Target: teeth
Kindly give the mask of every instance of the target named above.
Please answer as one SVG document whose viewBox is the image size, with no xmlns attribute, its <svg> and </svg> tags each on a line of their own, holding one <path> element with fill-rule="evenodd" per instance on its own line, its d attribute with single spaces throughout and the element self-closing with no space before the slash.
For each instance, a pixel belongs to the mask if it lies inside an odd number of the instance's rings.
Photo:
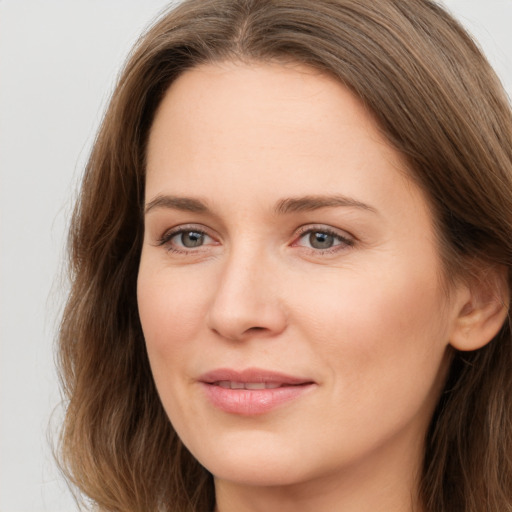
<svg viewBox="0 0 512 512">
<path fill-rule="evenodd" d="M 277 383 L 264 383 L 266 382 L 249 383 L 229 381 L 219 381 L 214 383 L 216 385 L 223 388 L 228 389 L 245 389 L 250 390 L 271 389 L 275 389 L 281 387 L 281 384 Z"/>
<path fill-rule="evenodd" d="M 263 382 L 259 383 L 246 383 L 245 385 L 245 389 L 253 390 L 260 389 L 265 389 L 266 387 L 265 383 Z"/>
</svg>

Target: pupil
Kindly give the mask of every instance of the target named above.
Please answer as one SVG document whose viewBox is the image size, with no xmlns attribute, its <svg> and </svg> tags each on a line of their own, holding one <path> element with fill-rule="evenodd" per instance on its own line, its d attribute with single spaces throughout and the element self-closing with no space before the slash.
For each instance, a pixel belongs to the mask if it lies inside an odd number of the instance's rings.
<svg viewBox="0 0 512 512">
<path fill-rule="evenodd" d="M 334 238 L 333 236 L 326 233 L 316 232 L 310 234 L 310 243 L 313 248 L 320 249 L 324 249 L 329 248 L 333 246 Z"/>
<path fill-rule="evenodd" d="M 192 247 L 196 247 L 202 245 L 204 239 L 204 235 L 202 233 L 194 232 L 190 232 L 186 233 L 183 233 L 181 239 L 182 237 L 182 242 L 184 246 L 189 248 Z"/>
</svg>

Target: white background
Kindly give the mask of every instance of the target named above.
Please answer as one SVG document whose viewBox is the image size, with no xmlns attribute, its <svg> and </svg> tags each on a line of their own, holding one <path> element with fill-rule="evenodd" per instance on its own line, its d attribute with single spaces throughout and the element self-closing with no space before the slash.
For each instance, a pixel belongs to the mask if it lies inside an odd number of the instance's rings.
<svg viewBox="0 0 512 512">
<path fill-rule="evenodd" d="M 58 384 L 53 361 L 53 348 L 59 316 L 66 290 L 65 279 L 59 277 L 64 259 L 65 232 L 78 182 L 96 130 L 119 68 L 137 36 L 168 2 L 159 0 L 0 0 L 0 391 L 0 512 L 52 512 L 77 510 L 53 462 L 48 437 L 60 420 Z M 508 92 L 512 97 L 512 0 L 446 0 L 446 4 L 477 38 L 501 77 Z"/>
</svg>

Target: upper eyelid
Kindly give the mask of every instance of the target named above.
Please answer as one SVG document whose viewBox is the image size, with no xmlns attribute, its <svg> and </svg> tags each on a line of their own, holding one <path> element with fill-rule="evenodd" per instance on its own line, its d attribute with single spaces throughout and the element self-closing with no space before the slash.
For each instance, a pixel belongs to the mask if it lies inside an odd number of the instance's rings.
<svg viewBox="0 0 512 512">
<path fill-rule="evenodd" d="M 163 236 L 174 233 L 179 233 L 185 231 L 195 231 L 206 234 L 210 236 L 212 231 L 210 228 L 201 224 L 189 223 L 179 224 L 170 228 L 164 229 Z"/>
<path fill-rule="evenodd" d="M 296 230 L 296 236 L 301 236 L 307 233 L 312 232 L 325 232 L 337 236 L 341 238 L 348 238 L 352 240 L 358 239 L 351 233 L 346 230 L 323 224 L 307 224 L 300 227 Z"/>
<path fill-rule="evenodd" d="M 324 232 L 342 239 L 355 241 L 358 239 L 354 235 L 346 230 L 328 225 L 319 223 L 308 223 L 310 224 L 305 224 L 295 229 L 292 235 L 292 244 L 299 238 L 310 232 Z M 221 238 L 216 231 L 203 224 L 197 223 L 187 223 L 178 225 L 165 229 L 157 239 L 158 245 L 162 245 L 168 241 L 174 236 L 185 231 L 196 231 L 210 237 L 214 240 L 219 241 Z"/>
<path fill-rule="evenodd" d="M 197 232 L 205 235 L 215 240 L 217 239 L 206 226 L 195 224 L 180 224 L 171 228 L 167 228 L 157 239 L 157 245 L 163 245 L 167 243 L 175 236 L 181 233 L 188 231 L 193 232 Z"/>
</svg>

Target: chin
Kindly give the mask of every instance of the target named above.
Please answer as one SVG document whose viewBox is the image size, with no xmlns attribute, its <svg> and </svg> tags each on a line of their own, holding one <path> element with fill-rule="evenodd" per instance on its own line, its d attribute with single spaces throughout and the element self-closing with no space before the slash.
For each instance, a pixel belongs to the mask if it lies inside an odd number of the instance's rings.
<svg viewBox="0 0 512 512">
<path fill-rule="evenodd" d="M 284 461 L 277 462 L 267 457 L 263 464 L 257 463 L 253 461 L 246 461 L 243 463 L 231 463 L 225 459 L 221 464 L 213 463 L 208 469 L 213 475 L 215 479 L 227 481 L 239 485 L 259 487 L 292 486 L 290 485 L 299 484 L 307 480 L 307 476 L 301 474 L 296 465 L 288 464 Z"/>
<path fill-rule="evenodd" d="M 303 456 L 303 451 L 299 447 L 287 446 L 286 441 L 281 438 L 277 439 L 267 432 L 256 432 L 252 435 L 234 435 L 226 436 L 226 440 L 218 439 L 209 447 L 204 443 L 198 447 L 191 446 L 190 450 L 202 465 L 217 479 L 228 481 L 242 485 L 265 486 L 279 486 L 292 485 L 307 479 L 307 469 L 310 465 Z"/>
</svg>

